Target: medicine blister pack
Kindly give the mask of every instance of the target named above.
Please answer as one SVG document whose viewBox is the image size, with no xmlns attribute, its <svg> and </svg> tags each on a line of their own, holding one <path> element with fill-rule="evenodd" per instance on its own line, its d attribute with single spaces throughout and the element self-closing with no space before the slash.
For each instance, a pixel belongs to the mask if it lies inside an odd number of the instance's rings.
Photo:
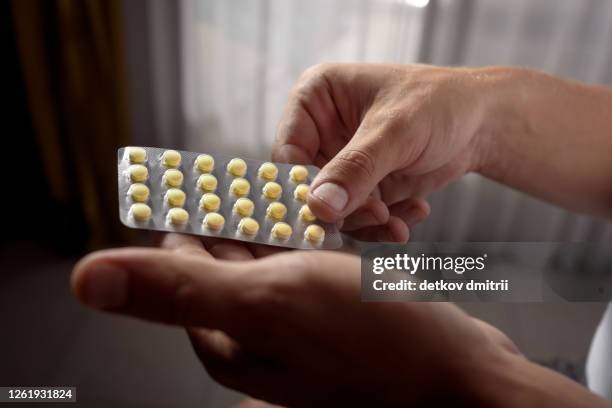
<svg viewBox="0 0 612 408">
<path fill-rule="evenodd" d="M 123 224 L 131 228 L 178 232 L 232 239 L 298 249 L 335 249 L 342 246 L 342 238 L 336 226 L 316 219 L 306 203 L 309 185 L 318 171 L 318 167 L 278 163 L 150 147 L 126 147 L 118 149 L 118 193 L 120 218 Z"/>
</svg>

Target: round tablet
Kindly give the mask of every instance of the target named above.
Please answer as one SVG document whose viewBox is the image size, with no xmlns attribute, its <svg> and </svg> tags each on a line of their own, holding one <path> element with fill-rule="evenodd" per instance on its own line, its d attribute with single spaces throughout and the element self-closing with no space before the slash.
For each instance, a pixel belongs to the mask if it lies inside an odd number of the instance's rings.
<svg viewBox="0 0 612 408">
<path fill-rule="evenodd" d="M 300 183 L 306 180 L 308 176 L 308 170 L 305 166 L 297 165 L 292 167 L 289 174 L 292 181 Z"/>
<path fill-rule="evenodd" d="M 166 191 L 165 197 L 165 201 L 169 207 L 181 207 L 184 205 L 186 197 L 185 193 L 181 189 L 171 188 Z"/>
<path fill-rule="evenodd" d="M 275 220 L 282 220 L 286 217 L 287 209 L 285 205 L 279 202 L 272 202 L 268 207 L 266 211 L 267 216 Z"/>
<path fill-rule="evenodd" d="M 238 196 L 245 196 L 249 194 L 250 188 L 250 184 L 247 179 L 241 178 L 235 178 L 230 185 L 230 192 L 235 195 Z"/>
<path fill-rule="evenodd" d="M 134 203 L 130 208 L 130 213 L 133 218 L 137 221 L 147 221 L 151 216 L 151 208 L 147 204 L 139 203 Z"/>
<path fill-rule="evenodd" d="M 197 186 L 203 191 L 208 192 L 212 192 L 216 190 L 217 186 L 217 181 L 216 177 L 210 174 L 202 174 L 204 175 L 200 175 L 197 181 Z"/>
<path fill-rule="evenodd" d="M 270 162 L 265 162 L 259 167 L 258 174 L 259 177 L 265 180 L 271 181 L 275 180 L 278 174 L 278 171 L 277 166 Z"/>
<path fill-rule="evenodd" d="M 325 233 L 324 229 L 320 226 L 315 224 L 312 224 L 307 227 L 304 233 L 304 238 L 309 241 L 317 243 L 320 242 L 324 239 Z"/>
<path fill-rule="evenodd" d="M 203 173 L 211 173 L 214 168 L 214 158 L 211 156 L 207 154 L 201 154 L 196 158 L 195 163 L 196 169 Z"/>
<path fill-rule="evenodd" d="M 171 208 L 168 212 L 167 217 L 167 221 L 168 221 L 172 224 L 177 225 L 181 225 L 185 224 L 188 220 L 189 219 L 189 215 L 187 211 L 182 208 Z"/>
<path fill-rule="evenodd" d="M 310 187 L 306 184 L 301 184 L 297 185 L 294 191 L 294 197 L 296 200 L 303 201 L 305 202 L 308 194 L 309 188 Z"/>
<path fill-rule="evenodd" d="M 292 233 L 292 229 L 290 225 L 284 222 L 278 222 L 272 227 L 271 232 L 271 236 L 275 239 L 281 240 L 285 240 L 289 238 L 290 237 Z"/>
<path fill-rule="evenodd" d="M 220 198 L 215 194 L 213 193 L 207 193 L 202 196 L 202 197 L 200 201 L 200 207 L 202 210 L 209 211 L 216 211 L 219 209 L 221 202 Z"/>
<path fill-rule="evenodd" d="M 259 229 L 259 225 L 257 221 L 252 218 L 248 217 L 242 218 L 238 225 L 238 229 L 242 234 L 249 235 L 256 235 Z"/>
<path fill-rule="evenodd" d="M 130 186 L 127 193 L 133 201 L 138 202 L 145 202 L 148 200 L 150 192 L 148 187 L 144 184 L 139 183 L 135 183 Z"/>
<path fill-rule="evenodd" d="M 169 169 L 164 172 L 162 179 L 163 184 L 170 187 L 180 187 L 183 182 L 183 175 L 181 171 L 176 169 Z"/>
<path fill-rule="evenodd" d="M 211 212 L 206 215 L 203 220 L 203 226 L 214 231 L 218 231 L 222 229 L 224 225 L 225 221 L 224 217 L 220 214 L 215 212 Z"/>
<path fill-rule="evenodd" d="M 316 220 L 316 217 L 312 212 L 309 207 L 305 204 L 300 208 L 299 213 L 300 218 L 304 221 L 308 222 L 312 222 Z"/>
<path fill-rule="evenodd" d="M 146 152 L 144 148 L 138 147 L 129 147 L 128 150 L 128 158 L 130 162 L 130 163 L 141 164 L 145 162 L 146 160 Z"/>
<path fill-rule="evenodd" d="M 235 203 L 233 207 L 233 211 L 241 216 L 245 217 L 249 217 L 253 214 L 254 210 L 254 203 L 250 199 L 246 198 L 239 198 Z"/>
<path fill-rule="evenodd" d="M 275 182 L 270 181 L 272 182 L 267 182 L 264 186 L 262 190 L 263 195 L 267 198 L 271 199 L 275 199 L 279 198 L 282 194 L 282 188 L 280 184 Z"/>
<path fill-rule="evenodd" d="M 178 151 L 174 150 L 167 150 L 162 154 L 161 159 L 162 165 L 165 167 L 171 168 L 175 168 L 181 165 L 181 155 Z"/>
<path fill-rule="evenodd" d="M 144 165 L 138 164 L 133 164 L 135 165 L 130 165 L 128 168 L 129 175 L 132 182 L 143 182 L 147 180 L 148 178 L 148 169 Z"/>
<path fill-rule="evenodd" d="M 241 177 L 245 174 L 247 170 L 247 166 L 246 162 L 242 159 L 238 158 L 231 159 L 227 166 L 227 171 L 234 176 Z"/>
</svg>

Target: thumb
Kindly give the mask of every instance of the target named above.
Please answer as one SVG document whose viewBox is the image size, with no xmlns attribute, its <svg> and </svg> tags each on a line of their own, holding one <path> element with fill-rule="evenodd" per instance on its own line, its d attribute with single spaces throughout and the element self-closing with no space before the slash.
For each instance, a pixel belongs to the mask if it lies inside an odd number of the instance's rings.
<svg viewBox="0 0 612 408">
<path fill-rule="evenodd" d="M 335 222 L 344 218 L 365 203 L 369 196 L 381 180 L 395 168 L 394 151 L 397 147 L 379 133 L 370 131 L 371 127 L 366 125 L 365 119 L 362 124 L 348 144 L 333 157 L 322 169 L 312 183 L 308 197 L 308 204 L 316 216 L 326 222 Z"/>
</svg>

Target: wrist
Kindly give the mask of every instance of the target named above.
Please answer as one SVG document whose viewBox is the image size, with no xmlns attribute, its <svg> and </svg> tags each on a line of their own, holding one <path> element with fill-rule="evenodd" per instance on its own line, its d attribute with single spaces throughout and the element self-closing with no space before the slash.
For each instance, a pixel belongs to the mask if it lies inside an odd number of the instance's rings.
<svg viewBox="0 0 612 408">
<path fill-rule="evenodd" d="M 472 70 L 471 75 L 477 93 L 477 97 L 481 103 L 481 120 L 475 136 L 478 161 L 475 165 L 475 171 L 489 178 L 497 179 L 499 175 L 504 173 L 513 164 L 507 162 L 507 150 L 512 141 L 513 134 L 528 135 L 531 131 L 528 106 L 531 91 L 540 73 L 522 68 L 510 67 L 485 67 Z"/>
</svg>

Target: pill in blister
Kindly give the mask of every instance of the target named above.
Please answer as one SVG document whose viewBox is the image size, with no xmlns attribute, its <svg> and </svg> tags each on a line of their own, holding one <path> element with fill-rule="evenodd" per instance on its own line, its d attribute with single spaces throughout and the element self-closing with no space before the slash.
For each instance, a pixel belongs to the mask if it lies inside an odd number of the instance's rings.
<svg viewBox="0 0 612 408">
<path fill-rule="evenodd" d="M 181 162 L 181 154 L 175 150 L 167 150 L 162 154 L 161 159 L 162 166 L 166 167 L 167 168 L 175 168 L 180 166 Z"/>
<path fill-rule="evenodd" d="M 212 192 L 216 190 L 218 182 L 215 176 L 211 174 L 204 174 L 200 176 L 199 177 L 197 181 L 197 186 L 203 191 L 208 192 Z"/>
<path fill-rule="evenodd" d="M 273 202 L 267 207 L 266 214 L 269 218 L 276 220 L 282 220 L 286 217 L 287 209 L 285 205 L 279 202 Z"/>
<path fill-rule="evenodd" d="M 204 236 L 210 236 L 299 249 L 334 249 L 342 246 L 342 238 L 336 225 L 319 221 L 306 205 L 311 182 L 318 172 L 316 166 L 280 163 L 207 153 L 182 151 L 163 148 L 130 146 L 117 151 L 119 212 L 121 221 L 128 227 L 164 231 L 177 231 Z"/>
<path fill-rule="evenodd" d="M 306 184 L 301 184 L 297 185 L 294 191 L 294 197 L 296 200 L 303 201 L 305 202 L 308 194 L 309 188 L 310 187 Z"/>
<path fill-rule="evenodd" d="M 257 234 L 257 233 L 259 229 L 259 225 L 257 221 L 252 218 L 248 217 L 244 217 L 246 218 L 242 218 L 238 225 L 238 227 L 239 231 L 243 234 L 252 236 Z"/>
<path fill-rule="evenodd" d="M 312 222 L 316 220 L 316 217 L 312 212 L 308 205 L 305 204 L 300 208 L 299 213 L 300 218 L 304 221 L 308 222 Z"/>
<path fill-rule="evenodd" d="M 224 217 L 221 214 L 214 212 L 206 214 L 203 220 L 203 226 L 214 231 L 218 231 L 222 229 L 225 223 Z"/>
<path fill-rule="evenodd" d="M 227 168 L 228 173 L 229 173 L 234 176 L 240 177 L 244 176 L 247 170 L 247 165 L 245 161 L 239 158 L 234 158 L 228 163 Z"/>
<path fill-rule="evenodd" d="M 189 216 L 188 212 L 182 208 L 171 208 L 168 212 L 167 217 L 167 221 L 175 225 L 182 225 L 188 222 Z"/>
<path fill-rule="evenodd" d="M 262 190 L 264 197 L 271 199 L 278 199 L 282 194 L 282 188 L 280 184 L 272 181 L 271 182 L 267 182 L 264 186 Z"/>
<path fill-rule="evenodd" d="M 146 202 L 149 198 L 150 191 L 148 187 L 144 184 L 139 183 L 135 183 L 130 186 L 127 193 L 130 198 L 135 202 Z"/>
<path fill-rule="evenodd" d="M 324 229 L 320 226 L 315 224 L 310 224 L 306 229 L 304 233 L 304 238 L 309 241 L 316 243 L 320 242 L 324 239 L 325 233 Z"/>
<path fill-rule="evenodd" d="M 164 172 L 162 179 L 162 183 L 167 186 L 172 187 L 180 187 L 183 183 L 183 175 L 181 171 L 176 169 L 169 169 Z"/>
<path fill-rule="evenodd" d="M 181 189 L 171 188 L 166 191 L 165 197 L 165 201 L 169 207 L 183 207 L 186 199 L 186 195 Z"/>
<path fill-rule="evenodd" d="M 137 164 L 141 164 L 145 162 L 146 160 L 146 150 L 140 147 L 129 147 L 128 150 L 128 158 L 130 163 Z"/>
<path fill-rule="evenodd" d="M 249 181 L 243 178 L 235 178 L 230 185 L 230 189 L 231 193 L 239 197 L 248 195 L 250 190 L 250 185 Z"/>
<path fill-rule="evenodd" d="M 131 205 L 130 209 L 130 213 L 134 219 L 141 222 L 146 221 L 150 218 L 152 213 L 151 208 L 146 204 L 140 203 L 136 203 Z"/>
<path fill-rule="evenodd" d="M 258 176 L 263 179 L 269 181 L 273 181 L 277 178 L 278 172 L 278 168 L 274 164 L 269 162 L 265 162 L 259 167 L 258 172 Z"/>
<path fill-rule="evenodd" d="M 212 193 L 205 193 L 200 200 L 200 208 L 205 211 L 216 211 L 219 209 L 221 202 L 220 198 L 216 194 Z"/>
<path fill-rule="evenodd" d="M 148 168 L 143 165 L 139 164 L 135 164 L 128 167 L 128 171 L 130 178 L 132 182 L 145 182 L 148 178 Z"/>
<path fill-rule="evenodd" d="M 289 173 L 291 180 L 295 182 L 300 183 L 306 180 L 308 176 L 308 169 L 305 167 L 300 165 L 296 165 L 291 168 L 291 169 Z"/>
<path fill-rule="evenodd" d="M 272 228 L 271 230 L 271 234 L 272 238 L 279 240 L 287 240 L 292 234 L 292 229 L 290 225 L 284 222 L 277 222 Z"/>
<path fill-rule="evenodd" d="M 233 211 L 243 217 L 250 217 L 253 213 L 255 208 L 254 204 L 250 199 L 246 198 L 239 198 L 235 203 L 233 207 Z"/>
<path fill-rule="evenodd" d="M 211 156 L 207 154 L 201 154 L 196 158 L 195 163 L 195 165 L 198 171 L 202 172 L 203 173 L 209 173 L 213 171 L 214 167 L 214 158 Z"/>
</svg>

